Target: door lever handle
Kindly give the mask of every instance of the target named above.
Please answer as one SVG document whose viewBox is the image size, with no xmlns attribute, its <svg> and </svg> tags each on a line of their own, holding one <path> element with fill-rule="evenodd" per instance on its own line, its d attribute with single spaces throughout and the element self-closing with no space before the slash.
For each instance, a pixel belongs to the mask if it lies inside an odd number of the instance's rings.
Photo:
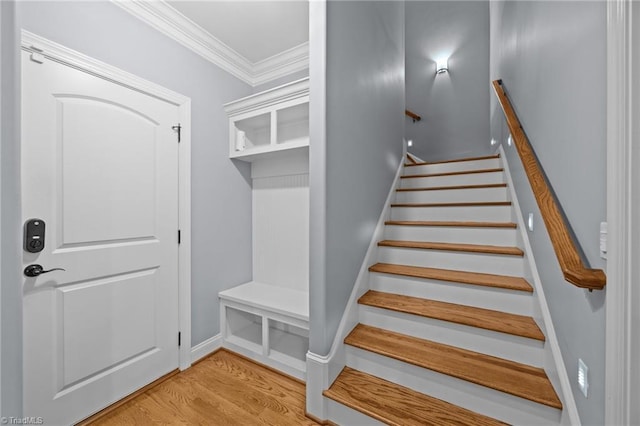
<svg viewBox="0 0 640 426">
<path fill-rule="evenodd" d="M 61 268 L 53 268 L 49 270 L 44 270 L 44 269 L 41 265 L 37 264 L 33 264 L 28 266 L 24 269 L 24 275 L 28 277 L 36 277 L 42 274 L 48 273 L 54 271 L 65 271 L 65 269 Z"/>
</svg>

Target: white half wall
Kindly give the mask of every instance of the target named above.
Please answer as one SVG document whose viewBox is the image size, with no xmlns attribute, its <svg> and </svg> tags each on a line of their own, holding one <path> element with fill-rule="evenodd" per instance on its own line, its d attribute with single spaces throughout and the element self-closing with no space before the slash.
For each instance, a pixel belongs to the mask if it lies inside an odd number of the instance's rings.
<svg viewBox="0 0 640 426">
<path fill-rule="evenodd" d="M 310 310 L 310 351 L 323 356 L 329 352 L 368 246 L 403 150 L 405 96 L 404 91 L 404 3 L 371 1 L 327 2 L 314 1 L 311 5 L 310 36 L 310 161 L 311 203 Z M 315 79 L 324 76 L 324 86 Z"/>
</svg>

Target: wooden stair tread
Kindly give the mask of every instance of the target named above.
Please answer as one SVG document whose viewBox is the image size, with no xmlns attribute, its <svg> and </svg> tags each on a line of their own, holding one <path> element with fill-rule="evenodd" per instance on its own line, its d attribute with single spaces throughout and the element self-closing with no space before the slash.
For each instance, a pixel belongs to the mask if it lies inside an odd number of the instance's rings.
<svg viewBox="0 0 640 426">
<path fill-rule="evenodd" d="M 511 276 L 489 274 L 443 269 L 403 265 L 383 263 L 379 263 L 372 265 L 369 269 L 370 272 L 384 273 L 425 279 L 429 279 L 490 287 L 529 292 L 533 293 L 533 288 L 524 278 Z"/>
<path fill-rule="evenodd" d="M 488 330 L 544 341 L 545 337 L 533 319 L 525 316 L 487 309 L 402 295 L 369 290 L 358 300 L 359 304 L 445 321 Z"/>
<path fill-rule="evenodd" d="M 499 421 L 388 381 L 351 368 L 345 367 L 328 390 L 324 391 L 322 395 L 392 426 L 417 425 L 450 426 L 459 425 L 495 426 L 506 424 Z"/>
<path fill-rule="evenodd" d="M 365 325 L 359 323 L 344 340 L 346 344 L 438 372 L 552 407 L 562 410 L 562 404 L 543 369 L 435 342 L 417 338 L 386 330 Z"/>
<path fill-rule="evenodd" d="M 389 240 L 383 240 L 378 243 L 378 246 L 434 250 L 453 251 L 476 253 L 493 254 L 515 256 L 523 256 L 524 252 L 517 247 L 485 245 L 436 242 Z"/>
<path fill-rule="evenodd" d="M 417 166 L 430 165 L 450 163 L 461 162 L 473 161 L 489 159 L 496 159 L 501 157 L 498 153 L 494 155 L 486 156 L 472 157 L 450 160 L 446 160 L 434 162 L 417 162 L 413 164 L 405 164 L 405 166 Z"/>
<path fill-rule="evenodd" d="M 481 184 L 465 185 L 443 186 L 433 187 L 411 188 L 401 188 L 395 190 L 399 192 L 424 191 L 450 190 L 475 189 L 479 189 L 507 187 L 507 183 L 495 183 L 491 184 Z"/>
<path fill-rule="evenodd" d="M 418 164 L 418 163 L 411 155 L 407 153 L 406 156 L 406 157 L 410 163 L 411 164 Z"/>
<path fill-rule="evenodd" d="M 512 203 L 509 201 L 495 201 L 491 202 L 471 202 L 435 203 L 392 203 L 390 207 L 461 207 L 496 206 L 510 206 Z"/>
<path fill-rule="evenodd" d="M 489 173 L 496 172 L 502 172 L 505 170 L 502 168 L 492 168 L 490 169 L 469 170 L 450 172 L 445 172 L 428 174 L 410 175 L 404 175 L 400 177 L 401 179 L 412 178 L 421 178 L 428 177 L 447 176 L 469 174 Z"/>
<path fill-rule="evenodd" d="M 500 228 L 517 228 L 517 224 L 512 222 L 481 222 L 459 221 L 386 221 L 384 225 L 409 226 L 453 227 L 457 227 Z"/>
</svg>

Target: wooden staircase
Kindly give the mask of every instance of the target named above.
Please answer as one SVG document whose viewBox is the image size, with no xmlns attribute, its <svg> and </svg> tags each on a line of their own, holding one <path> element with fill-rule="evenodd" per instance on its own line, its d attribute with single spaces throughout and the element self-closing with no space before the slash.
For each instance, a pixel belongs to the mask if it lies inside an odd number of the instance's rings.
<svg viewBox="0 0 640 426">
<path fill-rule="evenodd" d="M 370 266 L 369 288 L 358 300 L 358 323 L 345 338 L 346 366 L 324 393 L 329 405 L 330 420 L 339 424 L 441 425 L 560 424 L 563 405 L 543 367 L 545 338 L 544 331 L 533 318 L 537 303 L 533 288 L 525 278 L 526 256 L 519 243 L 517 227 L 500 157 L 495 155 L 436 163 L 407 163 L 391 207 L 391 217 L 385 224 L 385 236 L 378 244 L 378 262 Z"/>
</svg>

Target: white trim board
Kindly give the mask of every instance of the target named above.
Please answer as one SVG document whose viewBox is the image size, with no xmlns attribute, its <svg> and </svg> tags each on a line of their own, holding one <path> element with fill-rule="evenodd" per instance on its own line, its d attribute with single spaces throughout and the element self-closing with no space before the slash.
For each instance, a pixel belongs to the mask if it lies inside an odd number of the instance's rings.
<svg viewBox="0 0 640 426">
<path fill-rule="evenodd" d="M 605 407 L 605 425 L 627 425 L 640 423 L 640 410 L 636 400 L 640 387 L 637 361 L 640 354 L 639 324 L 634 314 L 640 307 L 639 295 L 634 280 L 640 272 L 637 260 L 640 250 L 640 229 L 635 219 L 639 208 L 637 178 L 634 171 L 640 161 L 637 150 L 638 126 L 633 117 L 640 105 L 640 91 L 632 78 L 638 71 L 638 56 L 634 54 L 640 46 L 640 42 L 632 29 L 637 28 L 640 20 L 638 5 L 632 0 L 613 0 L 607 2 L 607 205 L 608 234 L 606 304 Z"/>
<path fill-rule="evenodd" d="M 305 69 L 309 68 L 309 43 L 304 43 L 260 61 L 253 63 L 178 11 L 163 0 L 152 1 L 132 0 L 110 0 L 115 4 L 147 24 L 231 74 L 254 87 Z"/>
<path fill-rule="evenodd" d="M 196 345 L 191 348 L 191 364 L 192 364 L 209 355 L 221 348 L 222 348 L 223 339 L 221 333 L 220 333 Z"/>
<path fill-rule="evenodd" d="M 179 329 L 182 334 L 182 341 L 191 342 L 191 204 L 190 200 L 191 176 L 190 164 L 191 160 L 191 135 L 190 131 L 191 117 L 191 102 L 189 98 L 122 70 L 24 30 L 22 30 L 21 41 L 22 50 L 39 53 L 48 59 L 74 68 L 106 80 L 157 98 L 178 106 L 180 121 L 182 128 L 181 142 L 179 146 L 179 228 L 181 232 L 182 242 L 179 246 L 179 301 Z M 190 344 L 180 345 L 179 354 L 179 366 L 182 371 L 191 365 L 191 351 Z"/>
</svg>

